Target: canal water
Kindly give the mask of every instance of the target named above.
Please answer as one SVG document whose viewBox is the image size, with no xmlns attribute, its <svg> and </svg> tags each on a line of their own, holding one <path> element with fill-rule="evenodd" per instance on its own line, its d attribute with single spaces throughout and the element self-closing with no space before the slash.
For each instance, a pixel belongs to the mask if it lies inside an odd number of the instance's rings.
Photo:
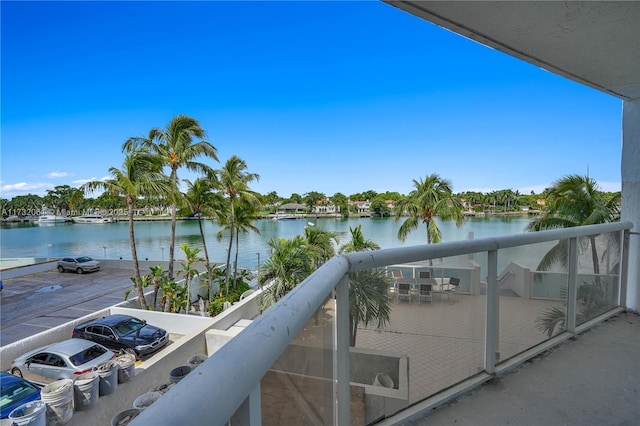
<svg viewBox="0 0 640 426">
<path fill-rule="evenodd" d="M 31 223 L 3 223 L 0 228 L 0 258 L 50 258 L 85 255 L 98 259 L 131 259 L 127 221 L 108 224 L 78 224 L 74 223 L 43 225 Z M 426 243 L 426 231 L 424 225 L 413 231 L 403 243 L 396 235 L 403 220 L 397 222 L 390 218 L 361 218 L 356 219 L 308 219 L 286 220 L 258 220 L 253 223 L 261 233 L 251 232 L 240 234 L 238 265 L 255 270 L 259 260 L 263 261 L 268 257 L 269 251 L 266 242 L 274 237 L 288 239 L 304 233 L 305 226 L 319 226 L 337 233 L 340 239 L 340 246 L 350 239 L 349 228 L 361 225 L 365 237 L 376 242 L 383 248 L 417 245 Z M 483 218 L 469 217 L 463 226 L 457 228 L 453 222 L 437 221 L 444 242 L 468 239 L 471 232 L 475 239 L 522 233 L 531 219 L 525 216 L 494 216 Z M 170 221 L 141 221 L 135 223 L 136 246 L 139 260 L 168 260 L 168 248 L 170 233 Z M 176 235 L 176 258 L 185 258 L 179 246 L 185 242 L 192 247 L 203 248 L 197 220 L 183 220 L 177 222 Z M 228 236 L 218 242 L 216 235 L 220 229 L 216 222 L 203 221 L 206 242 L 211 262 L 222 262 L 226 260 Z"/>
</svg>

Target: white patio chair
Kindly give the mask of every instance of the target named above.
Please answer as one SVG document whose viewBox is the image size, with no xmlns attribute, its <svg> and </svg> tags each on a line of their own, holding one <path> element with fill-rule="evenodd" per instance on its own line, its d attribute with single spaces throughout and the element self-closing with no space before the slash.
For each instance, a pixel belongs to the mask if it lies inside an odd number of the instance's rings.
<svg viewBox="0 0 640 426">
<path fill-rule="evenodd" d="M 400 298 L 407 298 L 410 304 L 411 300 L 411 284 L 407 283 L 399 283 L 396 290 L 396 302 L 399 303 Z"/>
<path fill-rule="evenodd" d="M 460 283 L 460 279 L 455 277 L 451 277 L 450 279 L 449 277 L 449 283 L 447 284 L 447 288 L 442 291 L 448 295 L 450 304 L 452 303 L 452 299 L 458 292 Z"/>
</svg>

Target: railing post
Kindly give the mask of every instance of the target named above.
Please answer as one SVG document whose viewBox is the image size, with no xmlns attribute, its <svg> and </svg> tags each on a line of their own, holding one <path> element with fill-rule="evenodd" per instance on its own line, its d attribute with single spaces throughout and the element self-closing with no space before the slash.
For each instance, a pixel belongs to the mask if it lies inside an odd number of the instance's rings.
<svg viewBox="0 0 640 426">
<path fill-rule="evenodd" d="M 577 246 L 578 242 L 577 238 L 569 238 L 568 278 L 567 305 L 566 320 L 567 318 L 566 331 L 571 333 L 575 333 L 577 308 L 577 292 L 578 248 Z"/>
<path fill-rule="evenodd" d="M 488 264 L 487 269 L 488 273 L 487 282 L 487 293 L 485 343 L 485 371 L 490 374 L 495 374 L 495 366 L 499 359 L 498 345 L 499 309 L 499 301 L 497 283 L 497 250 L 488 251 Z"/>
<path fill-rule="evenodd" d="M 334 368 L 334 382 L 336 398 L 333 398 L 336 404 L 335 411 L 336 414 L 334 423 L 338 425 L 350 425 L 350 374 L 349 370 L 350 354 L 349 306 L 349 294 L 348 275 L 345 275 L 340 281 L 336 287 L 336 344 Z"/>
<path fill-rule="evenodd" d="M 628 280 L 629 258 L 629 254 L 630 234 L 631 234 L 629 230 L 622 231 L 622 242 L 621 265 L 622 265 L 620 273 L 619 282 L 620 295 L 619 304 L 620 305 L 626 308 L 627 306 L 627 288 Z"/>
</svg>

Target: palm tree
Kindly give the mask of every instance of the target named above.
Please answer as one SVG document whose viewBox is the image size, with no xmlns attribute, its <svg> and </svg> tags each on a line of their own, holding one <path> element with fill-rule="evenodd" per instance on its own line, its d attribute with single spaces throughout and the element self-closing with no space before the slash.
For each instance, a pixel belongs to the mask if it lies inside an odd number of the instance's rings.
<svg viewBox="0 0 640 426">
<path fill-rule="evenodd" d="M 144 295 L 135 242 L 134 227 L 134 207 L 140 198 L 154 194 L 172 194 L 172 186 L 162 171 L 162 162 L 157 156 L 135 149 L 128 152 L 125 157 L 122 170 L 112 167 L 108 170 L 112 178 L 104 181 L 91 181 L 81 186 L 79 193 L 84 192 L 91 193 L 96 190 L 103 190 L 114 196 L 123 196 L 126 200 L 128 215 L 130 247 L 133 261 L 135 286 L 141 309 L 147 309 Z"/>
<path fill-rule="evenodd" d="M 164 283 L 167 279 L 167 271 L 163 270 L 163 265 L 160 264 L 154 267 L 150 267 L 150 272 L 147 276 L 154 288 L 153 310 L 156 310 L 157 302 L 157 296 Z"/>
<path fill-rule="evenodd" d="M 453 195 L 450 182 L 436 174 L 432 174 L 423 179 L 413 181 L 414 188 L 407 197 L 399 201 L 395 213 L 395 221 L 399 220 L 404 213 L 409 215 L 399 228 L 398 237 L 403 242 L 410 232 L 418 228 L 420 221 L 426 225 L 427 244 L 441 242 L 441 233 L 434 219 L 436 215 L 444 220 L 454 220 L 457 226 L 461 226 L 464 222 L 465 218 L 462 205 L 458 199 Z"/>
<path fill-rule="evenodd" d="M 224 201 L 221 194 L 212 191 L 215 185 L 211 178 L 199 178 L 194 182 L 185 179 L 184 181 L 187 185 L 187 191 L 185 195 L 185 201 L 188 206 L 190 214 L 195 214 L 198 221 L 200 235 L 203 246 L 208 278 L 209 301 L 213 300 L 212 285 L 213 280 L 212 273 L 212 269 L 202 223 L 204 217 L 215 217 L 220 210 L 221 212 Z"/>
<path fill-rule="evenodd" d="M 233 289 L 236 290 L 236 285 L 239 249 L 239 236 L 240 232 L 245 233 L 251 231 L 260 234 L 260 230 L 251 223 L 257 219 L 256 211 L 256 207 L 247 201 L 241 201 L 236 207 L 234 211 L 235 227 L 235 258 L 234 262 Z"/>
<path fill-rule="evenodd" d="M 232 156 L 227 161 L 222 169 L 216 170 L 216 175 L 218 176 L 217 187 L 222 194 L 229 199 L 230 235 L 226 264 L 226 295 L 229 291 L 230 267 L 230 258 L 233 245 L 236 216 L 235 209 L 240 200 L 248 202 L 252 204 L 257 204 L 259 199 L 259 194 L 250 190 L 248 184 L 254 180 L 259 181 L 259 175 L 246 172 L 247 167 L 245 161 L 236 156 Z"/>
<path fill-rule="evenodd" d="M 377 327 L 383 327 L 389 322 L 391 308 L 387 291 L 390 284 L 390 279 L 384 270 L 374 270 L 369 269 L 349 273 L 349 311 L 350 345 L 355 347 L 358 325 L 362 322 L 366 328 L 370 321 L 377 320 Z M 367 240 L 362 233 L 360 224 L 355 228 L 350 228 L 351 240 L 340 248 L 340 252 L 354 252 L 376 250 L 380 248 L 378 244 L 371 240 Z"/>
<path fill-rule="evenodd" d="M 547 209 L 541 216 L 530 222 L 527 228 L 530 231 L 536 231 L 606 223 L 618 221 L 620 216 L 619 206 L 621 199 L 620 193 L 616 193 L 613 197 L 608 198 L 600 189 L 596 181 L 590 178 L 577 175 L 569 175 L 560 179 L 549 189 L 547 197 Z M 566 240 L 562 240 L 545 255 L 537 268 L 545 270 L 555 263 L 566 264 L 568 253 Z M 599 259 L 595 242 L 596 236 L 589 236 L 588 241 L 591 250 L 592 262 L 595 276 L 599 274 Z M 581 244 L 581 248 L 585 248 L 585 244 Z"/>
<path fill-rule="evenodd" d="M 600 190 L 596 181 L 587 176 L 573 175 L 568 175 L 555 182 L 547 192 L 547 208 L 543 214 L 528 225 L 527 230 L 532 231 L 537 231 L 605 223 L 618 221 L 620 216 L 619 206 L 621 200 L 620 193 L 616 193 L 613 197 L 608 197 Z M 601 308 L 601 299 L 595 296 L 601 294 L 600 281 L 600 263 L 596 243 L 596 234 L 579 240 L 579 248 L 582 252 L 590 248 L 595 280 L 594 284 L 582 287 L 580 291 L 588 293 L 584 298 L 586 303 L 584 310 L 578 314 L 587 317 L 592 311 Z M 554 264 L 566 265 L 568 261 L 568 240 L 561 240 L 544 255 L 538 266 L 538 270 L 549 270 Z M 552 308 L 544 312 L 536 322 L 539 329 L 551 336 L 557 326 L 563 327 L 567 316 L 564 311 L 558 308 Z"/>
<path fill-rule="evenodd" d="M 305 240 L 302 236 L 299 235 L 290 240 L 282 239 L 270 239 L 267 243 L 271 250 L 270 257 L 260 267 L 258 278 L 258 283 L 262 286 L 269 283 L 273 284 L 264 290 L 261 296 L 260 302 L 260 310 L 263 311 L 275 303 L 314 271 L 314 257 Z"/>
<path fill-rule="evenodd" d="M 304 237 L 315 261 L 314 261 L 316 269 L 336 254 L 336 248 L 335 247 L 338 242 L 338 235 L 335 231 L 330 231 L 320 226 L 310 225 L 305 227 L 304 232 Z"/>
<path fill-rule="evenodd" d="M 194 143 L 194 139 L 203 139 L 207 133 L 201 128 L 199 123 L 196 119 L 183 115 L 178 115 L 171 120 L 165 129 L 153 128 L 147 138 L 135 137 L 129 138 L 123 145 L 123 151 L 128 151 L 136 147 L 143 147 L 161 158 L 164 165 L 170 168 L 170 173 L 169 177 L 174 189 L 175 197 L 171 198 L 171 230 L 169 246 L 169 277 L 173 278 L 175 242 L 176 215 L 179 195 L 178 186 L 178 169 L 184 167 L 188 170 L 207 173 L 211 173 L 211 169 L 207 165 L 193 160 L 201 156 L 211 158 L 217 161 L 216 148 L 209 142 L 202 140 Z"/>
<path fill-rule="evenodd" d="M 185 280 L 184 291 L 186 297 L 185 304 L 185 314 L 188 314 L 191 302 L 189 289 L 192 279 L 200 272 L 193 266 L 198 262 L 202 262 L 204 259 L 198 256 L 200 251 L 200 248 L 190 248 L 187 243 L 183 243 L 180 247 L 185 255 L 185 259 L 181 260 L 182 267 L 178 272 L 178 276 L 183 275 Z"/>
<path fill-rule="evenodd" d="M 362 232 L 362 225 L 359 225 L 355 228 L 349 228 L 351 235 L 351 240 L 341 247 L 339 251 L 340 253 L 347 252 L 358 252 L 362 251 L 377 250 L 381 248 L 375 241 L 371 240 L 367 240 L 364 236 Z"/>
</svg>

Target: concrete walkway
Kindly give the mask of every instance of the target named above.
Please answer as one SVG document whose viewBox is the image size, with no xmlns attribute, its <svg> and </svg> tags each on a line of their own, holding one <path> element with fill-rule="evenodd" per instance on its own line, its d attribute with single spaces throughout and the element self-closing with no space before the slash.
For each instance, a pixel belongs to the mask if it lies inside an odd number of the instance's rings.
<svg viewBox="0 0 640 426">
<path fill-rule="evenodd" d="M 538 356 L 512 372 L 504 374 L 467 395 L 459 398 L 455 402 L 436 409 L 420 420 L 406 423 L 412 425 L 454 425 L 458 426 L 535 425 L 553 426 L 558 425 L 594 426 L 607 425 L 640 425 L 640 315 L 626 312 L 600 324 L 553 350 Z"/>
</svg>

